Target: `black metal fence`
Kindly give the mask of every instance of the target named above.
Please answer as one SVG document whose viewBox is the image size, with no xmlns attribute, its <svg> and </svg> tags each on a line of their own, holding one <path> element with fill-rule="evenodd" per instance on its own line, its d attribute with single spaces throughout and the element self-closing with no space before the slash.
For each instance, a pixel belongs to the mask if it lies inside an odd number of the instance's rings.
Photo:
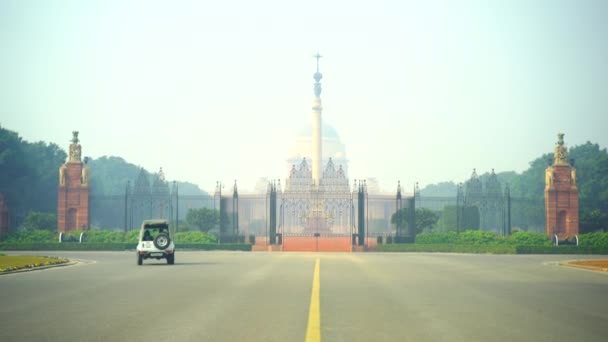
<svg viewBox="0 0 608 342">
<path fill-rule="evenodd" d="M 345 208 L 341 208 L 338 215 L 349 227 L 343 234 L 355 234 L 359 239 L 381 236 L 393 236 L 396 240 L 413 241 L 418 232 L 437 232 L 473 230 L 491 231 L 503 235 L 509 235 L 514 229 L 543 233 L 545 229 L 545 216 L 544 199 L 535 199 L 511 197 L 508 188 L 499 196 L 478 197 L 473 201 L 467 198 L 461 189 L 453 196 L 426 196 L 419 194 L 404 196 L 399 189 L 395 195 L 367 193 L 367 188 L 353 188 L 350 202 Z M 126 191 L 124 195 L 102 196 L 90 196 L 90 220 L 92 228 L 123 230 L 137 229 L 143 219 L 161 218 L 169 220 L 176 226 L 184 226 L 189 209 L 206 208 L 218 210 L 220 219 L 212 232 L 219 236 L 222 242 L 239 241 L 250 235 L 265 237 L 275 244 L 277 235 L 300 234 L 293 222 L 296 216 L 287 205 L 280 187 L 270 183 L 267 193 L 251 194 L 239 194 L 235 185 L 232 190 L 222 192 L 223 186 L 219 183 L 214 195 L 180 195 L 176 188 L 167 194 L 136 195 Z M 425 211 L 433 213 L 434 221 L 424 222 L 416 216 Z M 608 204 L 598 211 L 605 216 L 608 211 Z M 589 204 L 581 200 L 581 209 Z M 581 230 L 586 227 L 581 222 Z"/>
</svg>

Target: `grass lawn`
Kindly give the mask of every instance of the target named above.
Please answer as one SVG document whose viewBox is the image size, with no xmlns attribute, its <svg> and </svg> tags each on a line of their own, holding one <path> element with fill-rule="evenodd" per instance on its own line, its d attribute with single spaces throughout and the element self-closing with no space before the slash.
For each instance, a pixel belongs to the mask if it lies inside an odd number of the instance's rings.
<svg viewBox="0 0 608 342">
<path fill-rule="evenodd" d="M 68 262 L 68 260 L 63 258 L 40 256 L 14 256 L 0 255 L 0 273 L 10 271 L 27 268 L 33 268 L 43 266 L 59 264 Z"/>
</svg>

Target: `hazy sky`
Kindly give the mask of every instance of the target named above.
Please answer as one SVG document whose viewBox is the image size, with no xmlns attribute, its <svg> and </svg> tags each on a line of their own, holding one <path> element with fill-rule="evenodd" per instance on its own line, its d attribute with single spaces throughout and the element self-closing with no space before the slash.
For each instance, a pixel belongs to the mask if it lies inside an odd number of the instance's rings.
<svg viewBox="0 0 608 342">
<path fill-rule="evenodd" d="M 84 156 L 117 155 L 153 171 L 162 166 L 168 178 L 192 181 L 211 191 L 217 179 L 230 184 L 236 178 L 244 188 L 252 188 L 259 177 L 284 178 L 287 147 L 299 130 L 310 122 L 315 52 L 322 54 L 324 120 L 336 128 L 346 146 L 351 178 L 377 177 L 383 187 L 393 190 L 398 179 L 407 185 L 418 181 L 423 185 L 444 180 L 464 181 L 475 167 L 480 172 L 526 169 L 530 160 L 553 149 L 557 131 L 563 131 L 569 146 L 591 141 L 608 146 L 608 1 L 513 1 L 279 1 L 52 1 L 0 0 L 0 124 L 31 141 L 52 141 L 67 149 L 72 130 L 80 130 Z"/>
</svg>

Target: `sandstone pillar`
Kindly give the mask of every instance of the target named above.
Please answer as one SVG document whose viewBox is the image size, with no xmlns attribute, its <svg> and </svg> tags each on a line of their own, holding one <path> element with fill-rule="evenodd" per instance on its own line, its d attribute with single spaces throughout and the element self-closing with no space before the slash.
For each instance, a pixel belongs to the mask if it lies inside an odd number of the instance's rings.
<svg viewBox="0 0 608 342">
<path fill-rule="evenodd" d="M 75 230 L 89 230 L 89 184 L 90 170 L 88 166 L 81 159 L 81 148 L 78 138 L 78 132 L 74 131 L 73 136 L 72 143 L 69 150 L 69 160 L 60 166 L 59 170 L 58 205 L 57 218 L 57 224 L 58 232 L 69 232 Z"/>
<path fill-rule="evenodd" d="M 564 133 L 558 133 L 558 140 L 555 149 L 554 163 L 546 169 L 545 176 L 545 206 L 546 236 L 553 239 L 556 234 L 560 240 L 572 238 L 579 234 L 579 209 L 578 192 L 576 178 L 576 169 L 569 163 L 567 150 L 563 140 Z"/>
</svg>

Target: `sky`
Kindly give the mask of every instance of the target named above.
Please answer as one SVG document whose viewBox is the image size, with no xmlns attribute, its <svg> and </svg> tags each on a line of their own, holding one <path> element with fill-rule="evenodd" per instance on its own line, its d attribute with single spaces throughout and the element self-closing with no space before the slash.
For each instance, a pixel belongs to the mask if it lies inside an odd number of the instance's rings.
<svg viewBox="0 0 608 342">
<path fill-rule="evenodd" d="M 260 177 L 285 179 L 287 149 L 299 130 L 310 124 L 316 52 L 321 52 L 323 119 L 337 130 L 346 147 L 350 179 L 376 178 L 385 190 L 394 190 L 398 179 L 405 185 L 419 182 L 421 186 L 441 181 L 465 181 L 473 171 L 523 171 L 534 158 L 552 151 L 560 131 L 569 147 L 590 141 L 608 147 L 608 0 L 388 1 L 57 1 L 1 0 L 0 5 L 0 126 L 18 132 L 25 140 L 54 142 L 67 150 L 72 131 L 79 130 L 83 155 L 95 158 L 112 154 L 154 172 L 162 166 L 167 178 L 193 182 L 210 192 L 218 180 L 230 185 L 236 178 L 241 188 L 252 189 Z"/>
</svg>

